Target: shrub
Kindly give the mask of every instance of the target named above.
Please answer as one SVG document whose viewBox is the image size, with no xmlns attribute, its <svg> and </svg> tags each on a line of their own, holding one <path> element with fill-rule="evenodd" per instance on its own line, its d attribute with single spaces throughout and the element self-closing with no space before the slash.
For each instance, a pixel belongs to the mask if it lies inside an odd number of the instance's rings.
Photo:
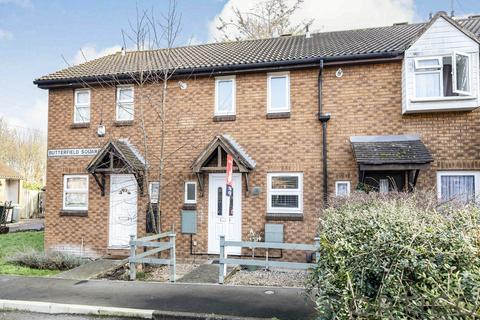
<svg viewBox="0 0 480 320">
<path fill-rule="evenodd" d="M 28 267 L 36 269 L 59 270 L 68 270 L 79 266 L 85 262 L 85 260 L 79 257 L 58 252 L 47 253 L 41 252 L 31 249 L 27 249 L 27 250 L 19 252 L 7 258 L 7 260 L 9 263 Z"/>
<path fill-rule="evenodd" d="M 324 212 L 320 224 L 320 261 L 308 283 L 308 289 L 315 298 L 320 318 L 325 319 L 367 318 L 372 319 L 460 319 L 480 317 L 480 209 L 473 205 L 444 205 L 438 208 L 435 197 L 424 193 L 387 195 L 371 194 L 355 194 L 348 199 L 340 200 Z"/>
</svg>

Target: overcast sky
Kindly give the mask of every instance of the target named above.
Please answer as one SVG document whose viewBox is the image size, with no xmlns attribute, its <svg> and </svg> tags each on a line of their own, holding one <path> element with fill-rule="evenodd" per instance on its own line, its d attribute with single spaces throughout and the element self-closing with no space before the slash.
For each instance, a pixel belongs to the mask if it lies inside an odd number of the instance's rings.
<svg viewBox="0 0 480 320">
<path fill-rule="evenodd" d="M 47 91 L 36 88 L 32 83 L 35 78 L 68 66 L 62 56 L 70 63 L 78 63 L 84 59 L 79 49 L 90 59 L 119 50 L 122 44 L 121 30 L 128 28 L 129 22 L 135 20 L 135 5 L 147 9 L 153 7 L 158 14 L 166 8 L 167 0 L 84 0 L 80 1 L 54 0 L 0 0 L 0 117 L 6 118 L 12 125 L 47 131 Z M 295 17 L 296 22 L 315 18 L 313 29 L 324 31 L 388 25 L 397 22 L 417 22 L 427 20 L 430 12 L 451 11 L 452 0 L 305 0 L 301 9 Z M 233 6 L 245 11 L 255 6 L 256 0 L 178 0 L 178 8 L 182 15 L 182 31 L 178 45 L 193 43 L 211 42 L 218 36 L 216 28 L 219 15 L 228 19 Z M 456 15 L 463 16 L 480 13 L 480 0 L 453 0 Z"/>
</svg>

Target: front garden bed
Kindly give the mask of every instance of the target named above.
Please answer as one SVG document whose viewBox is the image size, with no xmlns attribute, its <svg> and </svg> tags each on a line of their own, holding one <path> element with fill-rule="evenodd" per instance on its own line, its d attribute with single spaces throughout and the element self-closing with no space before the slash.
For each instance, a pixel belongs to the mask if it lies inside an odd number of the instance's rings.
<svg viewBox="0 0 480 320">
<path fill-rule="evenodd" d="M 24 232 L 12 233 L 0 235 L 0 274 L 31 276 L 49 276 L 58 274 L 60 272 L 77 266 L 83 262 L 81 259 L 57 253 L 50 255 L 44 254 L 44 231 L 40 232 Z"/>
<path fill-rule="evenodd" d="M 241 269 L 235 272 L 225 280 L 225 284 L 236 285 L 271 286 L 286 287 L 304 287 L 309 275 L 308 271 L 304 271 L 281 269 L 275 269 L 267 270 L 261 269 L 253 271 L 250 271 L 246 269 Z"/>
</svg>

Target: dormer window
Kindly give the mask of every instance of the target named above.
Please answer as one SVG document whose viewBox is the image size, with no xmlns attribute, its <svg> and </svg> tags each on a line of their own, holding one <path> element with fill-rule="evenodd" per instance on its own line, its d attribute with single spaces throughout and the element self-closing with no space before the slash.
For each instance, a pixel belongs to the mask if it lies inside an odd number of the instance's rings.
<svg viewBox="0 0 480 320">
<path fill-rule="evenodd" d="M 415 82 L 415 98 L 423 99 L 459 96 L 467 96 L 471 95 L 470 84 L 470 55 L 463 53 L 456 52 L 450 56 L 420 58 L 416 58 L 414 62 Z"/>
</svg>

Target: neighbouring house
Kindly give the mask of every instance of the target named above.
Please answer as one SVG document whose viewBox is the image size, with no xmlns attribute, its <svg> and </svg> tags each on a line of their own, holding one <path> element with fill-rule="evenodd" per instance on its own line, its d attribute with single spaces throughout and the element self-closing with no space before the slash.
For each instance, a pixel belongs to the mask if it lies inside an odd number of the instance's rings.
<svg viewBox="0 0 480 320">
<path fill-rule="evenodd" d="M 21 204 L 23 204 L 22 198 L 23 182 L 23 177 L 17 172 L 6 164 L 0 161 L 0 205 L 10 204 L 15 207 L 19 210 Z M 11 222 L 13 218 L 14 219 L 18 220 L 20 215 L 15 214 L 20 211 L 14 212 L 12 209 L 7 216 L 7 222 Z"/>
<path fill-rule="evenodd" d="M 181 47 L 172 49 L 175 75 L 168 83 L 165 138 L 166 160 L 160 221 L 162 230 L 177 230 L 177 254 L 184 257 L 219 253 L 219 235 L 227 233 L 227 238 L 246 241 L 250 230 L 263 231 L 266 224 L 276 224 L 284 242 L 312 243 L 317 231 L 318 220 L 330 196 L 345 196 L 357 188 L 382 192 L 420 188 L 435 188 L 441 200 L 472 199 L 480 192 L 480 152 L 479 65 L 480 15 L 455 20 L 439 12 L 428 23 L 404 24 L 374 28 Z M 94 256 L 123 253 L 131 234 L 146 235 L 148 195 L 158 192 L 158 178 L 153 171 L 148 182 L 145 178 L 145 167 L 158 168 L 160 128 L 156 113 L 147 107 L 147 99 L 160 99 L 161 86 L 155 83 L 139 86 L 132 78 L 146 69 L 153 74 L 163 66 L 164 51 L 119 52 L 38 78 L 34 83 L 49 92 L 48 152 L 45 243 L 47 248 Z M 234 162 L 232 211 L 225 190 L 226 154 L 233 155 Z M 148 158 L 143 144 L 142 121 L 148 136 Z M 305 260 L 305 253 L 291 252 L 284 257 Z"/>
</svg>

